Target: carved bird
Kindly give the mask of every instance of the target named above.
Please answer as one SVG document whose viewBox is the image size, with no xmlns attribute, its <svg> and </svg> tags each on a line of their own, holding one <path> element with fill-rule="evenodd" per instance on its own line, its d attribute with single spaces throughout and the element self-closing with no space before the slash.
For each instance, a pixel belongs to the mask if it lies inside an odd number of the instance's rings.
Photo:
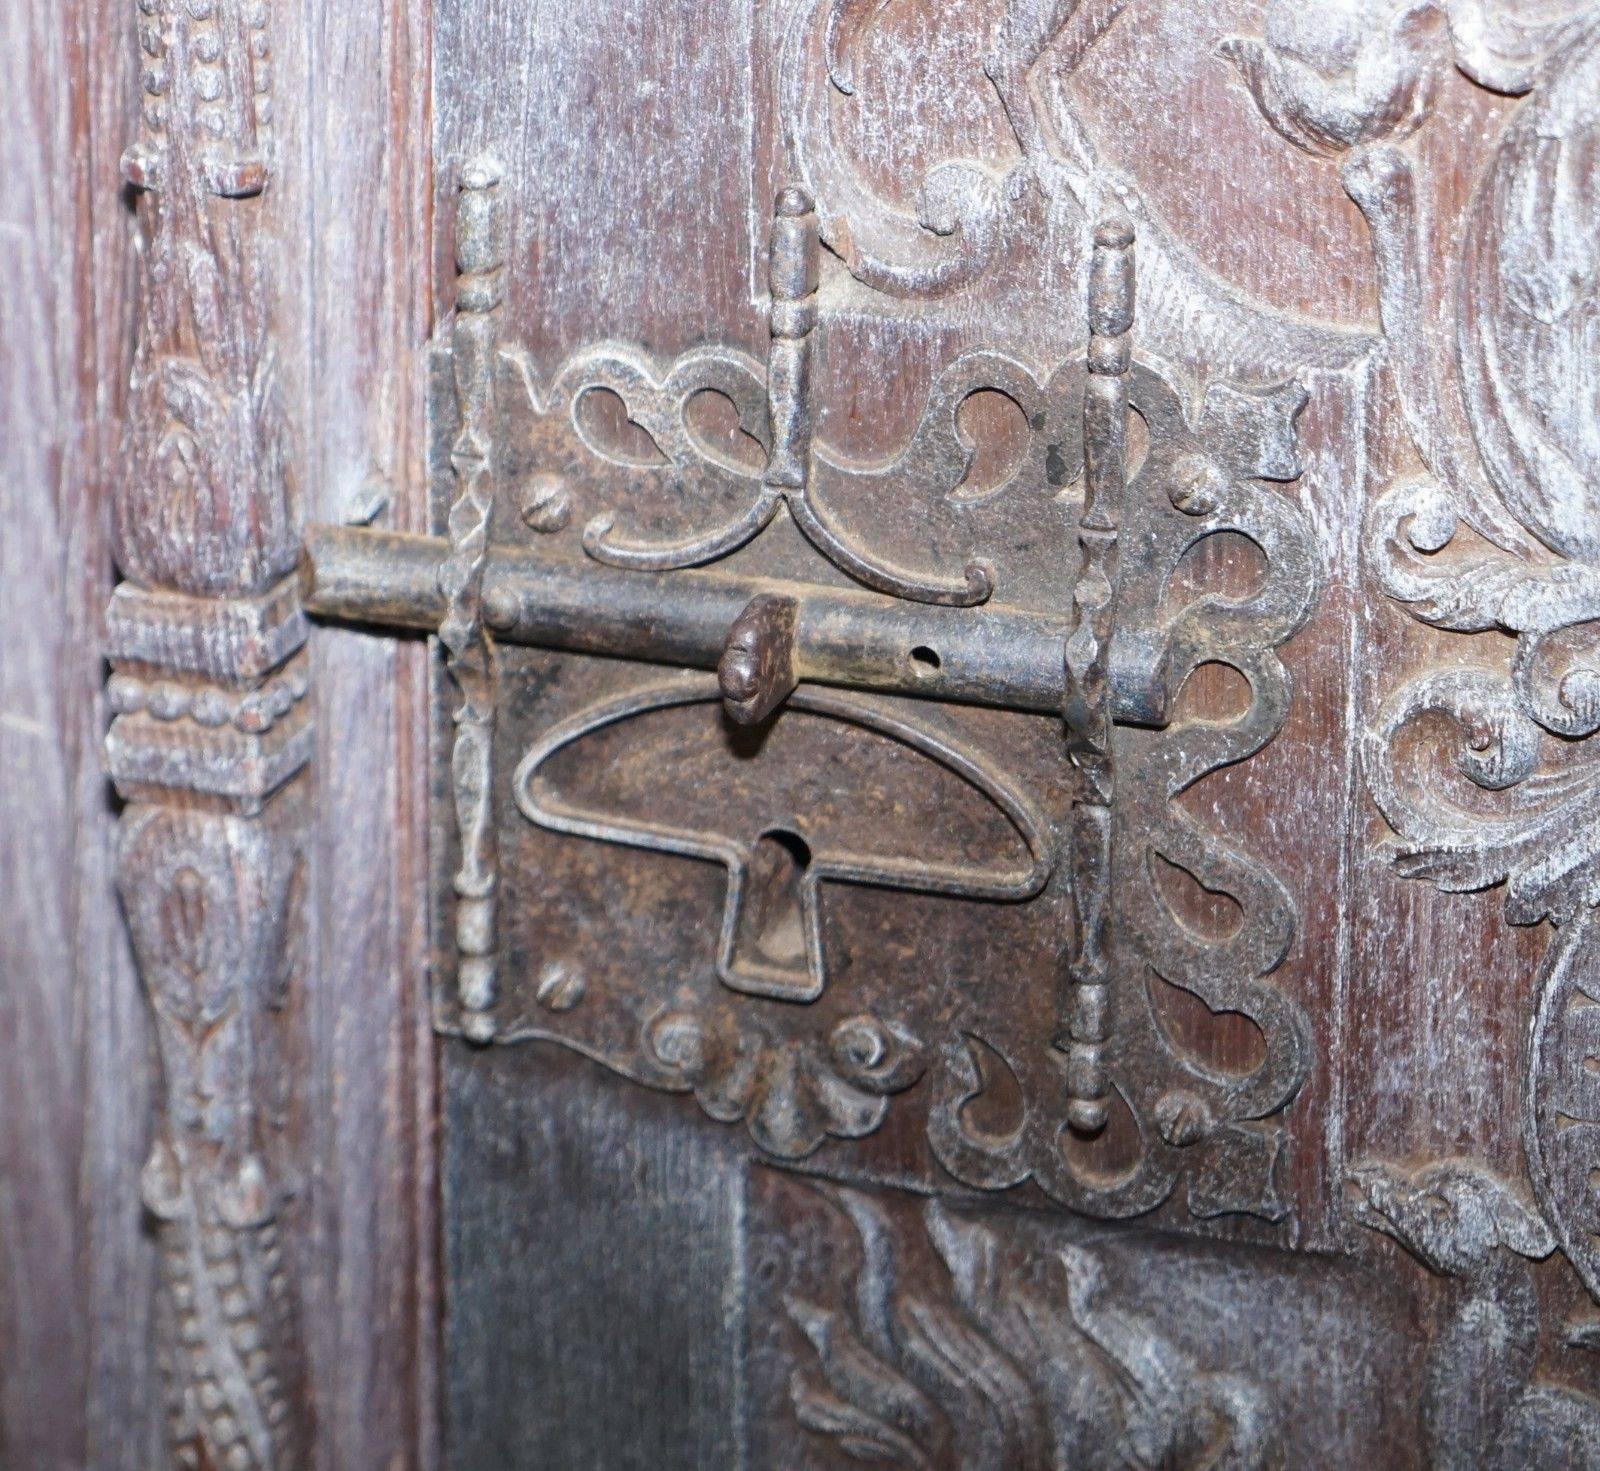
<svg viewBox="0 0 1600 1471">
<path fill-rule="evenodd" d="M 1373 345 L 1367 334 L 1275 315 L 1242 298 L 1198 263 L 1144 202 L 1135 183 L 1101 158 L 1075 110 L 1069 88 L 1076 70 L 1130 0 L 1007 0 L 988 34 L 983 63 L 1022 155 L 1012 161 L 948 157 L 926 170 L 912 210 L 881 197 L 851 155 L 847 140 L 836 135 L 831 100 L 857 93 L 856 59 L 868 33 L 893 0 L 801 0 L 784 43 L 781 89 L 787 146 L 793 165 L 816 198 L 824 242 L 855 278 L 883 298 L 920 302 L 964 289 L 1039 227 L 1028 201 L 1041 197 L 1052 220 L 1046 230 L 1077 238 L 1085 218 L 1110 207 L 1134 220 L 1138 236 L 1142 344 L 1203 376 L 1273 383 L 1305 368 L 1341 369 L 1360 359 Z M 816 66 L 815 32 L 819 30 L 822 67 Z"/>
<path fill-rule="evenodd" d="M 1428 1350 L 1424 1415 L 1430 1466 L 1439 1471 L 1522 1471 L 1529 1467 L 1600 1468 L 1600 1405 L 1588 1396 L 1537 1379 L 1539 1314 L 1529 1262 L 1553 1253 L 1557 1243 L 1548 1223 L 1500 1180 L 1469 1161 L 1445 1161 L 1411 1175 L 1383 1164 L 1364 1165 L 1351 1173 L 1354 1219 L 1393 1238 L 1432 1270 L 1458 1283 Z"/>
</svg>

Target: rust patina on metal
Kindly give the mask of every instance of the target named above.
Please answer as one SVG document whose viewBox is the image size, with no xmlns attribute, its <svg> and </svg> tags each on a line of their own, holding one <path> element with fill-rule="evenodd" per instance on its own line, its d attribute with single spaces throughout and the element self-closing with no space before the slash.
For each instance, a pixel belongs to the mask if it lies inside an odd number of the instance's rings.
<svg viewBox="0 0 1600 1471">
<path fill-rule="evenodd" d="M 437 353 L 432 406 L 436 536 L 322 526 L 308 532 L 302 591 L 316 615 L 445 634 L 436 699 L 436 922 L 439 1026 L 479 1042 L 554 1038 L 653 1088 L 691 1092 L 714 1119 L 743 1122 L 762 1151 L 795 1160 L 842 1139 L 870 1175 L 875 1149 L 894 1151 L 932 1186 L 945 1174 L 987 1190 L 1025 1185 L 1097 1216 L 1132 1216 L 1163 1205 L 1183 1178 L 1188 1213 L 1281 1219 L 1278 1112 L 1301 1088 L 1310 1060 L 1304 1015 L 1270 983 L 1296 923 L 1292 901 L 1274 874 L 1173 801 L 1206 774 L 1253 755 L 1282 725 L 1290 696 L 1276 651 L 1305 621 L 1320 582 L 1307 525 L 1278 482 L 1299 475 L 1295 421 L 1308 396 L 1299 382 L 1191 385 L 1136 353 L 1135 221 L 1114 203 L 1085 235 L 1088 331 L 1080 355 L 1052 365 L 978 349 L 947 365 L 904 449 L 878 462 L 852 456 L 818 435 L 812 355 L 826 327 L 817 211 L 806 189 L 780 189 L 772 218 L 767 362 L 706 345 L 663 365 L 626 343 L 581 348 L 547 377 L 519 347 L 478 348 L 495 304 L 494 170 L 475 159 L 461 180 L 458 312 Z M 1240 1072 L 1210 1075 L 1189 1066 L 1147 999 L 1151 975 L 1253 1025 L 1264 1044 Z M 1021 456 L 999 484 L 981 484 L 962 413 L 982 393 L 1020 410 Z M 1188 554 L 1222 532 L 1248 538 L 1267 563 L 1254 588 L 1206 584 Z M 1174 717 L 1179 691 L 1202 664 L 1235 668 L 1249 697 L 1229 718 Z M 1157 858 L 1238 903 L 1240 924 L 1208 932 L 1152 881 Z M 878 1134 L 898 1094 L 909 1122 Z M 1015 1099 L 1005 1128 L 988 1119 L 1000 1095 Z"/>
<path fill-rule="evenodd" d="M 697 569 L 671 573 L 632 572 L 598 565 L 574 568 L 528 552 L 494 547 L 488 554 L 483 581 L 484 618 L 500 642 L 715 671 L 750 626 L 740 620 L 759 598 L 793 604 L 792 667 L 797 680 L 1043 713 L 1059 711 L 1064 695 L 1063 648 L 1069 630 L 1066 620 L 992 604 L 972 611 L 913 604 L 870 592 Z M 350 527 L 313 526 L 306 540 L 306 604 L 317 616 L 433 632 L 446 606 L 436 576 L 448 546 L 442 539 Z"/>
</svg>

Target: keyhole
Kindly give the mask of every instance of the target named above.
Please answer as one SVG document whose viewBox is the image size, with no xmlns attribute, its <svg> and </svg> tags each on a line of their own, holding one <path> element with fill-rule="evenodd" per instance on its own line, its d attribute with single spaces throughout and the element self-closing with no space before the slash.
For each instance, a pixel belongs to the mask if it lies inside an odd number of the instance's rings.
<svg viewBox="0 0 1600 1471">
<path fill-rule="evenodd" d="M 754 846 L 748 871 L 745 912 L 746 932 L 758 957 L 767 964 L 785 968 L 802 967 L 807 959 L 801 888 L 812 857 L 808 843 L 797 832 L 776 828 L 761 835 Z"/>
</svg>

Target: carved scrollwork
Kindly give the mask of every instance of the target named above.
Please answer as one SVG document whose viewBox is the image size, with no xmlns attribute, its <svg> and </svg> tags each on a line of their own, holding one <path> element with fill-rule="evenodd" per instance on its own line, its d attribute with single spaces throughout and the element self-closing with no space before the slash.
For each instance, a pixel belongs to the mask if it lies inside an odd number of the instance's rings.
<svg viewBox="0 0 1600 1471">
<path fill-rule="evenodd" d="M 789 25 L 781 61 L 789 142 L 808 188 L 818 200 L 823 240 L 867 287 L 892 295 L 924 297 L 944 294 L 970 283 L 990 265 L 1007 234 L 1015 230 L 1027 188 L 1026 173 L 967 158 L 941 161 L 922 179 L 914 213 L 889 205 L 866 183 L 839 142 L 831 113 L 837 101 L 855 97 L 854 52 L 857 41 L 884 6 L 876 0 L 806 0 Z M 1020 42 L 1004 60 L 1022 62 Z"/>
<path fill-rule="evenodd" d="M 1118 1300 L 1094 1249 L 1062 1242 L 1052 1263 L 1017 1263 L 991 1227 L 930 1201 L 921 1210 L 922 1243 L 900 1241 L 896 1220 L 871 1196 L 849 1189 L 814 1186 L 851 1225 L 860 1243 L 861 1265 L 851 1308 L 842 1311 L 797 1293 L 786 1298 L 787 1315 L 809 1343 L 815 1362 L 795 1371 L 790 1388 L 793 1412 L 803 1428 L 830 1441 L 852 1459 L 871 1463 L 1044 1471 L 1074 1452 L 1104 1457 L 1112 1464 L 1259 1467 L 1272 1463 L 1277 1414 L 1264 1387 L 1244 1375 L 1207 1372 L 1140 1313 Z M 930 1252 L 942 1271 L 936 1287 L 909 1287 L 898 1276 L 919 1246 Z M 1080 1415 L 1060 1418 L 1054 1397 L 1066 1392 Z"/>
<path fill-rule="evenodd" d="M 750 1464 L 810 1471 L 849 1465 L 953 1471 L 1032 1471 L 1081 1466 L 1231 1468 L 1382 1464 L 1414 1429 L 1415 1382 L 1410 1333 L 1391 1302 L 1375 1303 L 1371 1280 L 1350 1268 L 1136 1230 L 1109 1231 L 1061 1215 L 851 1188 L 758 1168 L 750 1174 L 747 1202 Z M 1360 1354 L 1370 1374 L 1350 1374 L 1345 1348 Z"/>
<path fill-rule="evenodd" d="M 1510 635 L 1510 660 L 1478 642 L 1469 662 L 1422 673 L 1390 693 L 1364 737 L 1364 764 L 1373 797 L 1398 836 L 1397 870 L 1455 891 L 1505 884 L 1507 918 L 1522 925 L 1548 918 L 1563 928 L 1546 962 L 1528 1059 L 1525 1142 L 1538 1200 L 1591 1293 L 1600 1291 L 1591 1232 L 1596 1145 L 1594 1104 L 1577 1080 L 1592 1047 L 1583 1024 L 1584 950 L 1599 892 L 1595 819 L 1600 793 L 1600 675 L 1594 640 L 1600 612 L 1600 506 L 1593 493 L 1600 456 L 1593 336 L 1600 255 L 1594 242 L 1595 143 L 1600 131 L 1600 10 L 1585 0 L 1502 8 L 1474 0 L 1352 0 L 1325 10 L 1273 4 L 1264 41 L 1232 41 L 1226 47 L 1267 120 L 1296 146 L 1339 159 L 1343 184 L 1368 221 L 1378 272 L 1385 355 L 1424 474 L 1404 477 L 1375 500 L 1365 528 L 1367 561 L 1380 586 L 1420 621 L 1453 633 Z M 1456 240 L 1436 239 L 1420 159 L 1402 143 L 1425 123 L 1439 78 L 1451 64 L 1482 85 L 1523 97 L 1494 141 Z M 1450 272 L 1423 269 L 1432 253 L 1445 253 Z"/>
<path fill-rule="evenodd" d="M 1471 891 L 1506 883 L 1506 915 L 1515 923 L 1533 923 L 1546 916 L 1565 921 L 1600 898 L 1590 827 L 1600 794 L 1600 773 L 1583 769 L 1540 772 L 1542 735 L 1539 724 L 1528 717 L 1510 680 L 1488 671 L 1440 671 L 1406 685 L 1389 699 L 1365 737 L 1369 785 L 1383 812 L 1405 841 L 1394 861 L 1404 876 L 1426 878 L 1448 890 Z M 1412 733 L 1430 718 L 1454 732 L 1451 764 L 1459 778 L 1448 787 L 1416 753 L 1421 737 Z"/>
<path fill-rule="evenodd" d="M 1074 71 L 1128 8 L 1128 0 L 1007 0 L 971 64 L 982 71 L 1017 153 L 993 158 L 949 157 L 927 170 L 909 206 L 883 197 L 851 154 L 842 114 L 874 105 L 858 84 L 875 26 L 887 8 L 880 0 L 797 0 L 785 24 L 778 60 L 786 157 L 816 201 L 823 243 L 849 273 L 882 300 L 921 303 L 957 294 L 980 283 L 1013 251 L 1030 250 L 1030 268 L 1045 276 L 1057 265 L 1046 253 L 1064 250 L 1073 269 L 1090 224 L 1114 204 L 1133 220 L 1141 240 L 1141 292 L 1152 306 L 1145 339 L 1151 349 L 1185 368 L 1259 382 L 1278 381 L 1300 370 L 1349 366 L 1371 347 L 1364 335 L 1276 316 L 1241 298 L 1200 266 L 1145 202 L 1134 180 L 1103 158 L 1073 101 Z"/>
<path fill-rule="evenodd" d="M 1232 40 L 1223 49 L 1236 62 L 1264 115 L 1296 145 L 1339 157 L 1344 186 L 1368 220 L 1378 270 L 1385 345 L 1411 435 L 1455 516 L 1511 554 L 1529 556 L 1543 546 L 1570 556 L 1593 548 L 1582 467 L 1594 461 L 1590 379 L 1580 362 L 1583 314 L 1576 295 L 1596 266 L 1585 228 L 1593 173 L 1577 163 L 1593 127 L 1594 35 L 1592 5 L 1568 0 L 1516 17 L 1475 2 L 1350 0 L 1313 18 L 1289 5 L 1272 7 L 1266 41 Z M 1451 62 L 1486 85 L 1532 96 L 1505 126 L 1477 188 L 1448 289 L 1436 287 L 1420 262 L 1438 245 L 1421 201 L 1416 161 L 1398 143 L 1425 121 L 1436 75 Z M 1325 90 L 1344 123 L 1317 130 Z M 1373 28 L 1387 25 L 1404 44 L 1379 45 Z"/>
</svg>

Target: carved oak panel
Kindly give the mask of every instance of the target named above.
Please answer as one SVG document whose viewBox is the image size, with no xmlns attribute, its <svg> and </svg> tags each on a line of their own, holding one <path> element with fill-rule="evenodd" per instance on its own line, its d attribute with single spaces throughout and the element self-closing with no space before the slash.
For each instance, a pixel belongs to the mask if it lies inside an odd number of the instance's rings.
<svg viewBox="0 0 1600 1471">
<path fill-rule="evenodd" d="M 751 1233 L 748 1298 L 752 1468 L 828 1468 L 844 1465 L 1003 1468 L 1145 1465 L 1177 1468 L 1299 1466 L 1414 1465 L 1423 1367 L 1412 1352 L 1404 1304 L 1373 1272 L 1300 1254 L 1209 1244 L 1140 1229 L 1109 1232 L 1069 1217 L 858 1189 L 756 1169 L 749 1178 Z"/>
<path fill-rule="evenodd" d="M 278 1040 L 306 848 L 307 612 L 431 634 L 431 1003 L 446 1055 L 447 1389 L 461 1444 L 603 1460 L 617 1443 L 539 1392 L 552 1437 L 507 1434 L 526 1406 L 491 1361 L 508 1322 L 516 1372 L 540 1379 L 567 1315 L 594 1310 L 584 1341 L 672 1368 L 702 1440 L 622 1454 L 745 1466 L 1559 1466 L 1600 1464 L 1593 1303 L 1600 1298 L 1593 736 L 1600 727 L 1594 210 L 1600 17 L 1590 0 L 1164 4 L 1157 0 L 749 0 L 711 21 L 692 4 L 436 4 L 436 322 L 426 384 L 430 533 L 296 525 L 258 202 L 276 161 L 264 7 L 147 0 L 144 126 L 125 171 L 144 199 L 145 275 L 111 636 L 109 767 L 124 798 L 122 894 L 160 1043 L 165 1105 L 143 1185 L 163 1246 L 164 1347 L 178 1463 L 288 1466 L 300 1455 L 299 1332 L 282 1250 Z"/>
<path fill-rule="evenodd" d="M 440 330 L 430 396 L 437 589 L 405 615 L 442 633 L 434 702 L 435 1008 L 440 1029 L 481 1048 L 573 1051 L 667 1102 L 629 1112 L 716 1154 L 705 1187 L 746 1225 L 728 1269 L 744 1464 L 995 1465 L 1582 1464 L 1594 1411 L 1549 1305 L 1582 1301 L 1543 1264 L 1559 1249 L 1590 1279 L 1582 739 L 1588 733 L 1579 491 L 1586 435 L 1585 238 L 1566 222 L 1586 200 L 1590 7 L 1554 4 L 1512 21 L 1471 3 L 1171 7 L 1102 0 L 944 7 L 834 0 L 734 7 L 723 45 L 690 51 L 671 88 L 609 98 L 581 139 L 562 99 L 689 42 L 688 16 L 618 3 L 601 33 L 443 11 L 445 51 L 541 56 L 537 99 L 449 88 L 440 115 Z M 1509 878 L 1514 919 L 1560 921 L 1528 1055 L 1527 1186 L 1490 1125 L 1451 1125 L 1448 1060 L 1423 1029 L 1383 1026 L 1403 981 L 1364 969 L 1393 895 L 1384 818 L 1404 845 L 1397 872 L 1468 890 Z M 1468 817 L 1441 812 L 1411 758 L 1449 720 L 1464 726 Z M 1434 626 L 1519 641 L 1458 659 L 1398 642 L 1386 599 Z M 1430 118 L 1450 102 L 1497 142 L 1480 160 L 1429 154 Z M 464 1121 L 489 1097 L 457 1049 Z"/>
</svg>

